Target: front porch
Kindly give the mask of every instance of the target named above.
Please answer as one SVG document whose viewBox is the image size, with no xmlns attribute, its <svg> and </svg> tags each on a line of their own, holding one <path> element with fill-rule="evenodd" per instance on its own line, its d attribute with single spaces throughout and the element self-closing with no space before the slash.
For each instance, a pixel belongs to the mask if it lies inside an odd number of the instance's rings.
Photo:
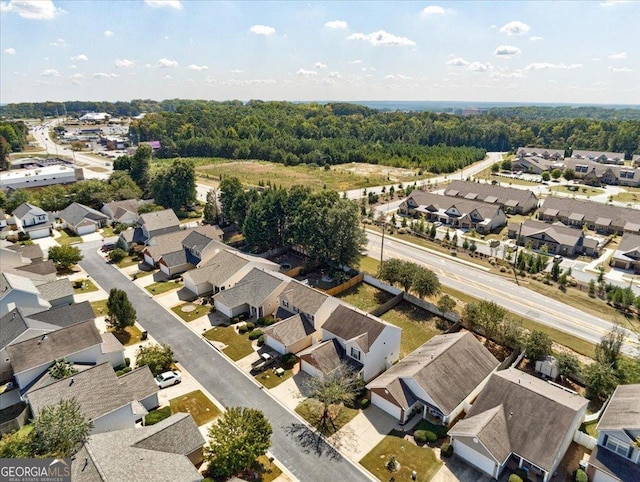
<svg viewBox="0 0 640 482">
<path fill-rule="evenodd" d="M 510 474 L 515 473 L 526 475 L 523 479 L 533 482 L 544 482 L 547 476 L 547 472 L 514 453 L 512 453 L 508 460 L 502 473 L 499 479 L 500 482 L 507 482 Z"/>
</svg>

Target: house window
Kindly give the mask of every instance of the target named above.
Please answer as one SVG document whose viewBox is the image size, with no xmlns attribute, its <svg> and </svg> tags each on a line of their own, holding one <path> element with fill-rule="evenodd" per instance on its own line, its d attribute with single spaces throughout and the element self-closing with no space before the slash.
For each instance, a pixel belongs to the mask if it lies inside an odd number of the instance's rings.
<svg viewBox="0 0 640 482">
<path fill-rule="evenodd" d="M 355 359 L 358 360 L 360 360 L 361 354 L 359 350 L 354 347 L 351 347 L 350 352 L 350 356 Z"/>
<path fill-rule="evenodd" d="M 606 448 L 626 458 L 629 450 L 629 445 L 619 441 L 616 438 L 608 437 L 606 444 Z"/>
</svg>

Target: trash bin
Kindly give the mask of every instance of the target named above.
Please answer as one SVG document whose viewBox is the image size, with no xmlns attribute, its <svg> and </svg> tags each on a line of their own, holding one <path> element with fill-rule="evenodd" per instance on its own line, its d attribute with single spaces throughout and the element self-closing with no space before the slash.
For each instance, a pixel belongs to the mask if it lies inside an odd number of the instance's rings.
<svg viewBox="0 0 640 482">
<path fill-rule="evenodd" d="M 142 331 L 141 336 L 141 340 L 147 340 L 148 336 L 148 332 L 146 331 Z"/>
</svg>

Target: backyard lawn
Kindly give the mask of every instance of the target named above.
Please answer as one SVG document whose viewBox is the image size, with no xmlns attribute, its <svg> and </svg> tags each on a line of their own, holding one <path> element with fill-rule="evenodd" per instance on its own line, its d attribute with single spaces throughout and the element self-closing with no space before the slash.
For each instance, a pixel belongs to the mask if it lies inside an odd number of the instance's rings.
<svg viewBox="0 0 640 482">
<path fill-rule="evenodd" d="M 212 307 L 210 306 L 195 305 L 195 304 L 188 302 L 173 307 L 171 310 L 182 319 L 186 322 L 190 322 L 196 319 L 209 314 L 211 311 Z"/>
<path fill-rule="evenodd" d="M 363 282 L 335 296 L 352 305 L 365 311 L 370 312 L 377 307 L 391 299 L 392 295 L 376 288 Z"/>
<path fill-rule="evenodd" d="M 386 481 L 393 477 L 399 481 L 411 481 L 411 475 L 414 470 L 421 482 L 430 480 L 442 464 L 437 458 L 435 452 L 427 446 L 419 447 L 412 442 L 403 438 L 405 434 L 401 432 L 391 431 L 376 447 L 360 460 L 360 464 L 382 481 Z M 399 469 L 394 472 L 389 471 L 386 466 L 391 456 L 395 456 Z"/>
<path fill-rule="evenodd" d="M 207 331 L 204 336 L 210 340 L 223 343 L 228 346 L 222 351 L 233 360 L 236 361 L 252 353 L 253 349 L 250 341 L 248 338 L 248 334 L 240 335 L 236 332 L 233 326 L 227 327 L 215 327 Z"/>
<path fill-rule="evenodd" d="M 202 391 L 197 390 L 175 398 L 169 401 L 172 413 L 185 412 L 190 413 L 198 426 L 206 424 L 221 414 L 221 411 L 206 397 Z"/>
<path fill-rule="evenodd" d="M 87 279 L 80 279 L 82 280 L 77 280 L 73 282 L 74 290 L 74 294 L 88 293 L 89 292 L 97 291 L 98 289 L 91 280 Z"/>
<path fill-rule="evenodd" d="M 145 289 L 150 292 L 153 296 L 160 294 L 176 289 L 182 288 L 183 284 L 179 281 L 161 281 L 145 286 Z"/>
<path fill-rule="evenodd" d="M 105 299 L 106 300 L 102 300 L 94 301 L 90 302 L 92 308 L 96 317 L 105 316 L 107 315 L 107 300 Z"/>
<path fill-rule="evenodd" d="M 325 427 L 319 427 L 320 418 L 322 414 L 323 408 L 322 403 L 313 399 L 306 399 L 297 406 L 295 411 L 310 424 L 317 429 L 321 431 L 324 436 L 329 436 L 338 431 L 358 414 L 359 410 L 341 406 L 338 415 L 333 420 L 333 426 Z"/>
<path fill-rule="evenodd" d="M 435 326 L 438 318 L 425 310 L 415 306 L 404 300 L 391 310 L 381 316 L 382 319 L 402 329 L 401 346 L 401 350 L 400 357 L 403 358 L 434 336 L 443 332 Z"/>
</svg>

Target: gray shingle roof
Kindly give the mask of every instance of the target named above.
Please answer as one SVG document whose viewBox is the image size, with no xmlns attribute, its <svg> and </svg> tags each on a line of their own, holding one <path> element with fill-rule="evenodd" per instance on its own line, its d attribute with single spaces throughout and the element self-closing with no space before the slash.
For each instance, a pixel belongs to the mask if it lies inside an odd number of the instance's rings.
<svg viewBox="0 0 640 482">
<path fill-rule="evenodd" d="M 210 243 L 216 244 L 221 249 L 233 249 L 218 241 L 218 228 L 214 226 L 203 226 L 191 229 L 181 230 L 157 236 L 152 239 L 146 249 L 150 256 L 157 260 L 161 257 L 167 254 L 176 252 L 184 249 L 187 239 L 191 238 L 195 242 L 196 238 L 199 242 L 200 252 Z"/>
<path fill-rule="evenodd" d="M 30 315 L 29 318 L 54 325 L 57 327 L 65 327 L 90 320 L 95 320 L 95 315 L 89 301 L 60 306 L 52 308 L 46 311 Z"/>
<path fill-rule="evenodd" d="M 558 243 L 567 246 L 576 246 L 582 238 L 584 242 L 584 232 L 580 229 L 567 226 L 560 223 L 549 224 L 545 222 L 533 220 L 526 220 L 522 225 L 521 237 L 529 237 L 539 235 L 543 233 Z M 521 225 L 510 225 L 508 230 L 518 232 Z"/>
<path fill-rule="evenodd" d="M 56 359 L 65 357 L 95 345 L 101 344 L 102 340 L 93 320 L 89 320 L 53 331 L 44 336 L 24 341 L 8 346 L 7 349 L 14 372 L 18 373 L 51 362 Z"/>
<path fill-rule="evenodd" d="M 148 366 L 145 365 L 137 368 L 119 377 L 119 381 L 127 387 L 135 400 L 142 400 L 150 396 L 158 391 L 158 388 L 153 376 Z"/>
<path fill-rule="evenodd" d="M 201 283 L 208 282 L 214 286 L 220 286 L 234 274 L 250 262 L 246 259 L 237 255 L 230 249 L 225 249 L 214 256 L 204 265 L 196 269 L 185 273 L 184 278 L 190 278 L 196 285 Z"/>
<path fill-rule="evenodd" d="M 53 261 L 49 260 L 40 262 L 18 267 L 15 269 L 25 272 L 43 276 L 50 275 L 57 273 L 57 270 Z"/>
<path fill-rule="evenodd" d="M 265 328 L 264 333 L 273 338 L 284 345 L 285 347 L 303 339 L 316 331 L 312 323 L 307 320 L 306 316 L 300 314 L 296 314 Z"/>
<path fill-rule="evenodd" d="M 460 435 L 465 436 L 475 433 L 483 434 L 485 446 L 497 459 L 504 453 L 505 444 L 508 443 L 509 451 L 514 452 L 542 469 L 549 471 L 572 424 L 577 413 L 585 408 L 588 402 L 584 397 L 571 394 L 540 379 L 514 369 L 493 373 L 466 416 L 464 425 L 461 420 L 448 432 L 452 436 Z M 499 419 L 499 409 L 490 417 L 484 413 L 502 406 L 508 437 L 505 436 L 503 423 Z"/>
<path fill-rule="evenodd" d="M 74 292 L 71 283 L 68 278 L 63 278 L 47 283 L 37 285 L 37 288 L 42 298 L 50 302 L 56 300 L 69 296 L 73 296 Z"/>
<path fill-rule="evenodd" d="M 640 430 L 640 384 L 634 384 L 630 385 L 619 385 L 616 389 L 599 421 L 597 428 L 599 430 L 631 430 L 636 431 Z"/>
<path fill-rule="evenodd" d="M 301 311 L 310 315 L 315 315 L 317 311 L 321 308 L 324 303 L 328 298 L 328 295 L 312 288 L 297 281 L 292 280 L 285 288 L 280 298 L 287 300 L 289 303 L 290 307 L 296 307 Z"/>
<path fill-rule="evenodd" d="M 546 198 L 541 206 L 540 213 L 551 216 L 568 217 L 572 214 L 577 213 L 584 215 L 584 222 L 593 223 L 599 218 L 611 220 L 614 226 L 624 227 L 628 223 L 640 224 L 640 210 L 605 204 L 591 201 L 552 196 Z"/>
<path fill-rule="evenodd" d="M 48 214 L 39 207 L 29 203 L 23 203 L 14 210 L 12 214 L 17 218 L 22 219 L 26 214 L 30 213 L 35 216 Z"/>
<path fill-rule="evenodd" d="M 472 199 L 467 199 L 420 191 L 413 191 L 407 200 L 411 199 L 415 204 L 421 208 L 419 210 L 435 212 L 445 212 L 452 208 L 456 209 L 464 216 L 476 211 L 481 215 L 483 219 L 490 219 L 496 216 L 501 209 L 499 205 Z M 495 196 L 488 196 L 488 198 L 496 199 Z"/>
<path fill-rule="evenodd" d="M 182 482 L 201 481 L 202 477 L 186 456 L 202 447 L 205 442 L 190 414 L 178 413 L 154 425 L 133 429 L 91 435 L 81 450 L 72 461 L 72 481 L 77 482 L 120 482 L 131 479 L 132 474 L 144 475 L 145 480 L 152 480 L 156 482 Z"/>
<path fill-rule="evenodd" d="M 364 367 L 361 363 L 350 357 L 346 356 L 345 350 L 336 339 L 330 339 L 317 344 L 299 353 L 300 358 L 324 373 L 329 373 L 338 368 L 341 363 L 346 363 L 358 372 Z"/>
<path fill-rule="evenodd" d="M 184 265 L 188 263 L 187 255 L 186 250 L 182 249 L 174 252 L 163 254 L 161 258 L 163 263 L 169 268 L 176 267 Z"/>
<path fill-rule="evenodd" d="M 23 245 L 25 246 L 15 244 L 7 247 L 9 249 L 18 252 L 23 256 L 27 258 L 32 260 L 34 259 L 43 258 L 44 254 L 40 246 L 36 243 L 29 245 Z"/>
<path fill-rule="evenodd" d="M 353 309 L 343 305 L 339 305 L 331 314 L 321 328 L 329 332 L 346 341 L 356 339 L 359 346 L 367 354 L 371 346 L 382 332 L 387 325 L 381 320 L 371 315 L 361 313 Z"/>
<path fill-rule="evenodd" d="M 22 336 L 23 338 L 27 337 L 26 332 L 30 329 L 34 330 L 33 336 L 38 336 L 43 332 L 54 331 L 57 327 L 53 325 L 40 321 L 32 319 L 23 314 L 20 308 L 15 308 L 0 318 L 0 349 L 4 349 L 8 345 Z"/>
<path fill-rule="evenodd" d="M 435 336 L 401 360 L 369 384 L 367 388 L 386 388 L 396 399 L 402 408 L 407 409 L 411 405 L 404 392 L 404 388 L 394 382 L 398 380 L 412 380 L 426 392 L 447 416 L 499 365 L 499 361 L 469 332 L 462 332 Z"/>
<path fill-rule="evenodd" d="M 285 282 L 281 278 L 260 269 L 253 268 L 233 287 L 218 293 L 213 297 L 228 306 L 233 307 L 246 303 L 255 307 L 259 306 L 275 291 Z"/>
<path fill-rule="evenodd" d="M 82 204 L 74 202 L 61 211 L 58 216 L 61 219 L 65 221 L 69 224 L 75 227 L 79 226 L 86 219 L 97 222 L 109 220 L 108 217 L 104 214 L 100 212 Z"/>
<path fill-rule="evenodd" d="M 141 214 L 138 221 L 138 225 L 145 226 L 148 232 L 150 232 L 170 227 L 176 227 L 180 224 L 175 212 L 171 209 L 166 209 L 164 210 Z"/>
<path fill-rule="evenodd" d="M 536 198 L 535 194 L 528 190 L 519 189 L 485 183 L 480 183 L 458 180 L 453 180 L 445 190 L 445 195 L 454 195 L 460 197 L 464 197 L 472 193 L 478 194 L 476 200 L 482 200 L 489 196 L 496 197 L 498 204 L 505 205 L 510 201 L 516 201 L 517 206 L 527 202 L 532 198 Z"/>
</svg>

